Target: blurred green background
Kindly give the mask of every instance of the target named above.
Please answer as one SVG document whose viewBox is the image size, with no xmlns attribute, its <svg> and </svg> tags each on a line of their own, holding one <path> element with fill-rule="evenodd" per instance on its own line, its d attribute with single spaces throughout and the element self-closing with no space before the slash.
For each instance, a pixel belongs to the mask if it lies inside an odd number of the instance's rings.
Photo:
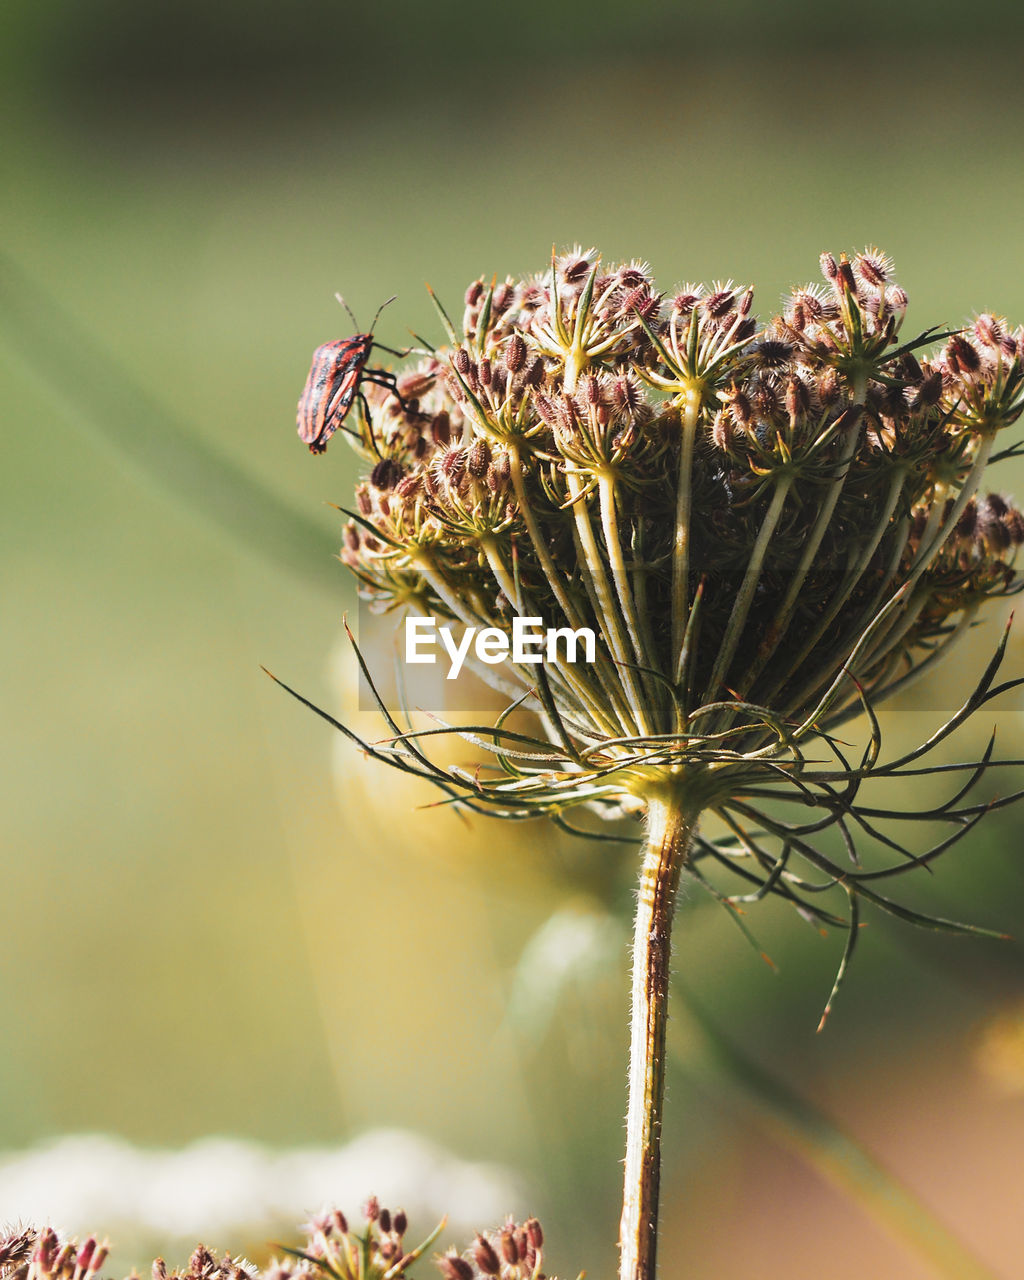
<svg viewBox="0 0 1024 1280">
<path fill-rule="evenodd" d="M 402 1125 L 519 1170 L 552 1241 L 552 1268 L 610 1275 L 616 1231 L 625 1064 L 625 942 L 607 921 L 600 982 L 509 1024 L 513 972 L 524 946 L 557 908 L 592 912 L 595 883 L 628 897 L 628 853 L 569 854 L 553 833 L 461 826 L 344 751 L 338 780 L 331 731 L 266 681 L 260 663 L 334 710 L 352 696 L 337 644 L 353 585 L 332 557 L 356 465 L 341 444 L 313 461 L 295 438 L 294 409 L 314 345 L 349 331 L 332 295 L 341 289 L 361 321 L 397 292 L 377 331 L 384 343 L 438 330 L 422 282 L 455 305 L 471 277 L 542 270 L 553 244 L 597 244 L 608 260 L 647 257 L 665 288 L 688 278 L 753 280 L 765 314 L 788 284 L 816 277 L 818 252 L 881 244 L 911 296 L 908 327 L 957 322 L 984 308 L 1024 320 L 1024 89 L 1019 74 L 1022 11 L 1006 2 L 968 13 L 950 2 L 827 8 L 802 2 L 514 5 L 250 3 L 6 0 L 0 19 L 4 239 L 0 278 L 3 767 L 0 1151 L 63 1133 L 101 1131 L 173 1148 L 204 1134 L 241 1135 L 279 1146 L 341 1143 L 373 1124 Z M 762 966 L 727 920 L 691 893 L 682 908 L 676 968 L 732 1040 L 851 1128 L 1002 1276 L 1024 1250 L 1019 1214 L 1024 1066 L 991 1046 L 1013 1041 L 1023 1001 L 1020 947 L 902 935 L 875 919 L 827 1034 L 813 1034 L 839 948 L 769 906 L 748 920 L 780 972 Z M 826 1249 L 830 1277 L 931 1275 L 713 1086 L 677 1066 L 670 1075 L 663 1274 L 776 1277 L 819 1274 Z M 1017 819 L 1000 813 L 914 891 L 934 910 L 1018 930 L 1024 883 Z M 892 717 L 896 741 L 929 731 L 964 693 L 997 634 L 998 621 Z M 173 483 L 179 424 L 309 524 L 293 541 L 255 491 L 243 508 L 204 471 Z M 1000 714 L 1002 751 L 1023 754 L 1020 715 L 1011 702 Z M 1024 495 L 1022 466 L 1009 463 L 998 487 Z M 1013 640 L 1010 672 L 1024 672 L 1024 643 Z"/>
</svg>

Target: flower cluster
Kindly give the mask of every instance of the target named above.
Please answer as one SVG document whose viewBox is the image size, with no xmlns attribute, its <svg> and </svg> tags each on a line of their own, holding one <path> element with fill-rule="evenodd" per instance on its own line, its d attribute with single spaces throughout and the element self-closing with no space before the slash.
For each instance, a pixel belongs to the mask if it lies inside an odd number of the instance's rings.
<svg viewBox="0 0 1024 1280">
<path fill-rule="evenodd" d="M 450 1252 L 441 1257 L 440 1266 L 446 1280 L 545 1280 L 542 1269 L 544 1237 L 540 1222 L 535 1218 L 529 1218 L 522 1225 L 510 1220 L 500 1230 L 489 1235 L 479 1234 L 467 1255 Z"/>
<path fill-rule="evenodd" d="M 344 535 L 343 557 L 382 607 L 405 605 L 468 625 L 507 627 L 515 613 L 597 631 L 601 654 L 586 673 L 553 663 L 544 673 L 555 709 L 575 741 L 611 756 L 607 741 L 729 729 L 743 720 L 722 698 L 766 708 L 794 726 L 858 701 L 853 675 L 876 703 L 960 635 L 982 601 L 1012 588 L 1012 552 L 1024 537 L 1024 517 L 1005 497 L 976 494 L 997 433 L 1024 409 L 1021 332 L 986 314 L 929 359 L 914 354 L 933 336 L 900 341 L 907 296 L 891 279 L 891 263 L 873 249 L 849 260 L 823 256 L 825 285 L 794 289 L 782 312 L 761 329 L 752 314 L 752 290 L 719 283 L 661 295 L 642 262 L 605 271 L 593 254 L 569 253 L 545 276 L 469 288 L 461 329 L 451 343 L 397 378 L 398 395 L 372 385 L 360 444 L 372 466 Z M 509 694 L 537 688 L 536 673 L 508 662 L 488 676 Z"/>
<path fill-rule="evenodd" d="M 197 1246 L 184 1269 L 169 1269 L 161 1258 L 154 1260 L 152 1280 L 399 1280 L 420 1259 L 442 1231 L 444 1220 L 418 1247 L 407 1249 L 402 1241 L 408 1224 L 402 1209 L 392 1213 L 371 1196 L 363 1208 L 364 1223 L 361 1231 L 352 1229 L 340 1209 L 327 1210 L 307 1225 L 304 1248 L 286 1249 L 287 1259 L 273 1259 L 264 1270 L 244 1259 L 225 1255 L 220 1260 L 203 1245 Z M 51 1227 L 39 1232 L 25 1228 L 0 1233 L 0 1280 L 95 1280 L 107 1259 L 107 1247 L 91 1236 L 84 1243 L 61 1239 Z M 495 1233 L 478 1235 L 468 1254 L 475 1262 L 454 1251 L 435 1256 L 435 1262 L 446 1280 L 470 1280 L 481 1275 L 508 1280 L 547 1280 L 541 1269 L 543 1234 L 539 1221 L 531 1217 L 521 1227 L 510 1220 Z"/>
<path fill-rule="evenodd" d="M 106 1243 L 99 1243 L 94 1235 L 80 1243 L 70 1240 L 62 1241 L 54 1230 L 48 1227 L 40 1232 L 24 1228 L 0 1235 L 0 1280 L 92 1280 L 99 1275 L 107 1257 L 108 1249 Z"/>
</svg>

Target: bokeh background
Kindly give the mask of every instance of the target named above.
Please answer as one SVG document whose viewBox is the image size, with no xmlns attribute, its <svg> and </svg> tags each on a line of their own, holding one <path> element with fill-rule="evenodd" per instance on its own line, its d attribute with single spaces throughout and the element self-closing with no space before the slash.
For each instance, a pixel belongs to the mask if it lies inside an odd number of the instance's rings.
<svg viewBox="0 0 1024 1280">
<path fill-rule="evenodd" d="M 1024 91 L 1018 65 L 1024 22 L 1016 5 L 741 3 L 434 4 L 175 0 L 7 0 L 0 13 L 2 243 L 0 302 L 3 743 L 0 1150 L 12 1157 L 63 1135 L 103 1133 L 145 1148 L 179 1149 L 209 1134 L 256 1141 L 269 1152 L 342 1145 L 369 1129 L 397 1126 L 513 1172 L 525 1207 L 545 1220 L 555 1271 L 609 1276 L 614 1264 L 625 1065 L 626 945 L 607 903 L 629 906 L 629 852 L 572 850 L 545 829 L 465 826 L 364 764 L 260 672 L 261 663 L 335 712 L 354 696 L 338 637 L 355 592 L 333 555 L 356 467 L 342 443 L 313 461 L 294 436 L 294 408 L 314 345 L 351 329 L 332 296 L 341 289 L 362 321 L 395 292 L 378 332 L 391 345 L 438 329 L 422 282 L 456 306 L 468 279 L 543 269 L 552 243 L 598 245 L 608 260 L 647 257 L 666 288 L 687 278 L 753 280 L 766 313 L 787 284 L 815 278 L 819 251 L 883 246 L 912 298 L 907 327 L 959 322 L 983 308 L 1024 320 Z M 813 1034 L 840 947 L 769 906 L 748 921 L 779 969 L 772 974 L 719 910 L 687 895 L 676 969 L 716 1026 L 773 1078 L 823 1108 L 891 1169 L 998 1277 L 1019 1274 L 1024 1113 L 1024 995 L 1021 947 L 907 934 L 874 917 L 828 1032 Z M 693 1057 L 682 1007 L 669 1088 L 663 1274 L 716 1277 L 934 1275 Z M 942 913 L 1019 933 L 1024 874 L 1017 818 L 999 812 L 913 893 Z M 999 617 L 890 719 L 896 743 L 930 730 L 963 696 L 999 632 Z M 148 1232 L 120 1241 L 115 1271 L 182 1242 Z M 998 712 L 1001 750 L 1024 755 L 1020 714 L 1011 697 Z M 256 1254 L 277 1223 L 206 1242 Z M 998 487 L 1024 494 L 1024 468 L 1009 463 Z M 1024 672 L 1021 639 L 1010 642 L 1010 673 Z"/>
</svg>

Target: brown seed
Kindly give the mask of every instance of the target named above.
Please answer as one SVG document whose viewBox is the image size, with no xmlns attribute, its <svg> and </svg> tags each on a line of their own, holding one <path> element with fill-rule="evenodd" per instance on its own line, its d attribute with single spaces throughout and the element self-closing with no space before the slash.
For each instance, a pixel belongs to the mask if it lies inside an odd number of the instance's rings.
<svg viewBox="0 0 1024 1280">
<path fill-rule="evenodd" d="M 984 345 L 994 348 L 999 346 L 1004 335 L 1004 328 L 995 317 L 986 313 L 977 317 L 974 326 L 975 335 Z"/>
<path fill-rule="evenodd" d="M 941 397 L 943 388 L 943 381 L 941 372 L 936 370 L 927 374 L 916 389 L 911 395 L 909 403 L 912 409 L 935 407 Z"/>
<path fill-rule="evenodd" d="M 473 1280 L 473 1269 L 470 1263 L 457 1254 L 450 1253 L 442 1256 L 438 1264 L 446 1280 Z"/>
<path fill-rule="evenodd" d="M 840 387 L 838 373 L 834 367 L 828 365 L 819 376 L 817 388 L 819 400 L 823 406 L 830 407 L 838 401 L 840 393 Z"/>
<path fill-rule="evenodd" d="M 581 283 L 586 277 L 590 269 L 590 263 L 584 257 L 569 257 L 560 263 L 560 273 L 564 281 L 569 285 Z"/>
<path fill-rule="evenodd" d="M 966 339 L 959 334 L 950 339 L 946 349 L 947 364 L 955 372 L 970 374 L 977 373 L 981 366 L 981 358 L 976 348 Z"/>
<path fill-rule="evenodd" d="M 734 309 L 735 301 L 735 292 L 731 289 L 720 289 L 710 295 L 703 300 L 703 306 L 705 313 L 713 319 L 721 319 Z"/>
<path fill-rule="evenodd" d="M 513 1266 L 517 1264 L 520 1257 L 513 1228 L 510 1224 L 501 1230 L 499 1239 L 502 1254 L 506 1262 Z"/>
<path fill-rule="evenodd" d="M 525 341 L 520 334 L 514 333 L 510 337 L 506 346 L 504 357 L 505 365 L 510 374 L 517 374 L 524 366 L 526 361 L 527 349 Z"/>
<path fill-rule="evenodd" d="M 474 1258 L 479 1268 L 484 1274 L 492 1276 L 499 1276 L 501 1268 L 498 1256 L 490 1242 L 483 1235 L 478 1235 L 474 1247 Z"/>
<path fill-rule="evenodd" d="M 786 390 L 786 408 L 790 417 L 794 422 L 802 419 L 808 412 L 810 405 L 810 393 L 805 383 L 799 378 L 794 376 L 788 380 Z"/>
<path fill-rule="evenodd" d="M 490 461 L 490 450 L 486 441 L 479 437 L 473 443 L 469 450 L 467 461 L 468 471 L 473 477 L 479 479 L 485 477 Z"/>
</svg>

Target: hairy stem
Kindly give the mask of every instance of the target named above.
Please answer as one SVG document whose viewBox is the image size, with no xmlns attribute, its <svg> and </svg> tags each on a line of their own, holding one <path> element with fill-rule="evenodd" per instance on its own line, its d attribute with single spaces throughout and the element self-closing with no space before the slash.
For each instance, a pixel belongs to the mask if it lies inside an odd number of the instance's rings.
<svg viewBox="0 0 1024 1280">
<path fill-rule="evenodd" d="M 637 904 L 632 963 L 631 1035 L 623 1211 L 620 1226 L 620 1280 L 654 1280 L 655 1273 L 661 1154 L 660 1148 L 664 1094 L 671 927 L 680 874 L 695 835 L 699 811 L 687 804 L 679 790 L 651 797 L 648 804 L 648 825 Z"/>
</svg>

